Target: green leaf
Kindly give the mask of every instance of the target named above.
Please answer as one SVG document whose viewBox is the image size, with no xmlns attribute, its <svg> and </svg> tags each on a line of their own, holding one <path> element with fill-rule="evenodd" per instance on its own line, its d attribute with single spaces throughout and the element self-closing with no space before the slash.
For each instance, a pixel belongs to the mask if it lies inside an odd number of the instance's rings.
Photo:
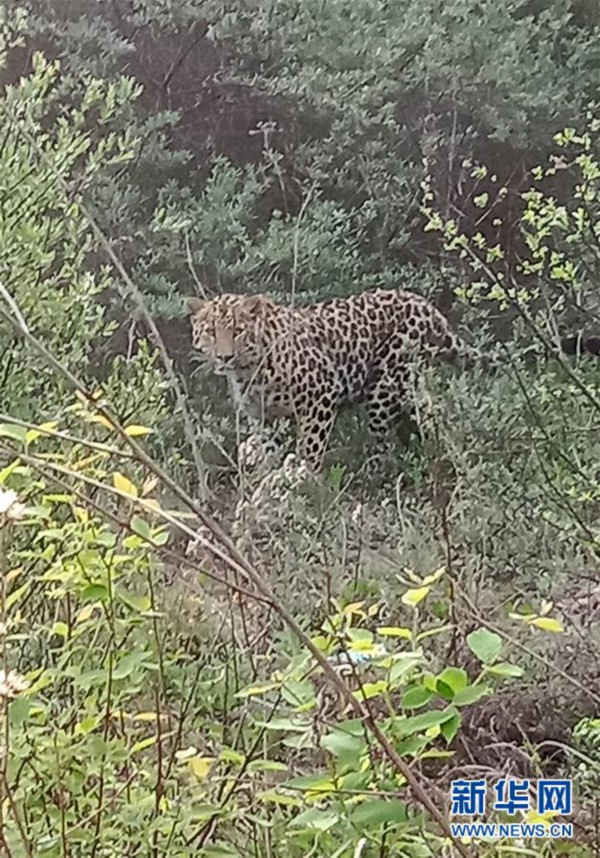
<svg viewBox="0 0 600 858">
<path fill-rule="evenodd" d="M 456 693 L 468 685 L 469 681 L 466 672 L 460 668 L 448 667 L 436 679 L 436 692 L 443 698 L 448 701 L 452 701 Z"/>
<path fill-rule="evenodd" d="M 130 752 L 132 755 L 137 753 L 150 747 L 156 744 L 158 737 L 156 736 L 152 736 L 139 741 L 132 746 Z"/>
<path fill-rule="evenodd" d="M 138 490 L 135 484 L 126 477 L 120 473 L 118 472 L 113 474 L 113 482 L 115 489 L 121 493 L 136 498 L 138 497 Z"/>
<path fill-rule="evenodd" d="M 412 639 L 412 632 L 410 629 L 403 627 L 395 627 L 383 626 L 376 629 L 378 634 L 382 636 L 393 637 L 399 637 L 405 639 Z"/>
<path fill-rule="evenodd" d="M 379 695 L 389 689 L 389 684 L 385 679 L 370 683 L 364 683 L 358 691 L 353 692 L 355 698 L 359 700 L 370 699 Z"/>
<path fill-rule="evenodd" d="M 366 767 L 364 771 L 350 771 L 342 776 L 338 782 L 339 788 L 343 790 L 360 791 L 368 791 L 371 784 L 372 773 L 370 767 Z"/>
<path fill-rule="evenodd" d="M 107 602 L 109 594 L 108 589 L 104 584 L 90 584 L 89 587 L 85 587 L 81 592 L 81 598 L 83 602 Z"/>
<path fill-rule="evenodd" d="M 325 795 L 335 791 L 335 786 L 328 772 L 323 772 L 305 776 L 301 776 L 286 782 L 280 785 L 285 788 L 300 790 L 304 792 L 321 792 Z"/>
<path fill-rule="evenodd" d="M 403 740 L 396 744 L 395 749 L 400 756 L 408 756 L 419 757 L 423 751 L 431 741 L 431 738 L 423 735 L 417 735 L 415 734 Z"/>
<path fill-rule="evenodd" d="M 459 691 L 470 683 L 466 672 L 462 669 L 454 667 L 448 667 L 442 671 L 438 678 L 441 681 L 455 693 Z"/>
<path fill-rule="evenodd" d="M 0 485 L 3 485 L 12 473 L 19 468 L 20 464 L 20 459 L 17 458 L 11 463 L 0 471 Z"/>
<path fill-rule="evenodd" d="M 27 438 L 27 429 L 23 427 L 11 424 L 0 424 L 0 436 L 9 438 L 24 444 Z"/>
<path fill-rule="evenodd" d="M 523 676 L 524 671 L 520 666 L 504 662 L 503 662 L 486 667 L 487 672 L 498 676 L 519 678 L 519 677 Z"/>
<path fill-rule="evenodd" d="M 31 706 L 31 702 L 28 698 L 18 697 L 10 702 L 9 707 L 9 716 L 10 724 L 15 727 L 20 726 L 26 722 L 28 718 Z"/>
<path fill-rule="evenodd" d="M 420 760 L 427 759 L 447 759 L 453 757 L 455 752 L 450 750 L 447 751 L 434 748 L 422 752 L 419 757 Z"/>
<path fill-rule="evenodd" d="M 67 624 L 60 621 L 58 621 L 53 624 L 51 631 L 51 634 L 60 636 L 66 639 L 69 633 L 69 628 Z"/>
<path fill-rule="evenodd" d="M 453 628 L 452 624 L 443 624 L 443 625 L 431 628 L 419 633 L 416 637 L 417 642 L 419 642 L 430 637 L 441 634 L 452 629 Z M 435 602 L 432 606 L 432 611 L 437 615 L 444 618 L 446 617 L 447 607 L 445 603 Z"/>
<path fill-rule="evenodd" d="M 152 605 L 150 597 L 143 595 L 133 595 L 121 589 L 119 589 L 117 593 L 119 600 L 128 607 L 135 611 L 142 613 L 150 610 Z"/>
<path fill-rule="evenodd" d="M 356 806 L 350 815 L 350 819 L 351 823 L 359 827 L 371 828 L 380 826 L 386 823 L 396 823 L 405 822 L 408 817 L 407 804 L 398 800 L 393 800 L 387 801 L 383 799 L 367 800 Z"/>
<path fill-rule="evenodd" d="M 100 716 L 96 715 L 91 715 L 84 719 L 75 726 L 75 731 L 76 735 L 81 734 L 85 735 L 95 730 L 98 725 L 100 721 Z"/>
<path fill-rule="evenodd" d="M 448 745 L 453 739 L 457 733 L 461 723 L 461 713 L 457 710 L 453 710 L 453 717 L 445 721 L 440 727 L 441 733 Z"/>
<path fill-rule="evenodd" d="M 355 649 L 361 650 L 361 646 L 368 646 L 373 644 L 373 633 L 367 629 L 357 628 L 349 628 L 347 631 L 347 635 Z M 348 608 L 352 609 L 355 606 L 351 605 L 346 607 L 345 612 L 355 613 Z"/>
<path fill-rule="evenodd" d="M 415 607 L 427 596 L 430 590 L 430 586 L 419 587 L 421 588 L 410 589 L 403 594 L 401 598 L 401 601 L 408 606 Z"/>
<path fill-rule="evenodd" d="M 7 611 L 11 609 L 14 605 L 18 603 L 21 598 L 30 588 L 30 582 L 26 582 L 25 584 L 14 590 L 7 596 L 6 601 L 5 610 Z"/>
<path fill-rule="evenodd" d="M 136 437 L 146 435 L 151 433 L 153 429 L 139 425 L 133 424 L 124 428 L 124 432 L 127 436 L 132 437 Z"/>
<path fill-rule="evenodd" d="M 274 760 L 260 760 L 259 759 L 250 761 L 247 768 L 248 771 L 263 771 L 288 772 L 288 766 L 281 762 Z"/>
<path fill-rule="evenodd" d="M 432 573 L 426 576 L 423 580 L 423 585 L 430 585 L 438 581 L 446 572 L 446 565 L 440 567 Z"/>
<path fill-rule="evenodd" d="M 297 708 L 306 703 L 314 702 L 315 698 L 315 688 L 309 680 L 301 681 L 293 679 L 286 679 L 281 691 L 283 699 L 292 706 Z"/>
<path fill-rule="evenodd" d="M 235 696 L 242 698 L 252 696 L 259 696 L 265 694 L 270 691 L 280 688 L 281 684 L 281 681 L 272 681 L 259 684 L 253 685 L 239 691 Z"/>
<path fill-rule="evenodd" d="M 430 711 L 411 717 L 404 719 L 400 718 L 394 720 L 394 726 L 400 736 L 407 736 L 417 732 L 426 730 L 431 727 L 438 726 L 442 724 L 454 716 L 454 710 L 447 708 L 448 709 Z"/>
<path fill-rule="evenodd" d="M 435 690 L 438 695 L 448 702 L 450 702 L 453 700 L 455 693 L 451 687 L 447 685 L 442 681 L 438 679 L 436 682 L 436 686 Z"/>
<path fill-rule="evenodd" d="M 170 538 L 169 532 L 163 529 L 155 529 L 152 534 L 152 541 L 156 546 L 161 547 L 168 543 Z"/>
<path fill-rule="evenodd" d="M 417 686 L 410 689 L 403 695 L 401 706 L 402 709 L 417 709 L 429 702 L 432 696 L 432 692 L 422 686 Z"/>
<path fill-rule="evenodd" d="M 489 687 L 480 685 L 472 685 L 462 689 L 456 693 L 453 699 L 454 705 L 459 706 L 469 705 L 490 694 L 491 690 Z"/>
<path fill-rule="evenodd" d="M 564 632 L 564 628 L 558 620 L 548 617 L 536 617 L 528 620 L 529 625 L 532 625 L 543 630 L 555 633 L 560 633 Z"/>
<path fill-rule="evenodd" d="M 389 678 L 390 688 L 397 687 L 406 676 L 417 665 L 422 662 L 423 658 L 421 653 L 405 653 L 394 659 L 390 669 Z"/>
<path fill-rule="evenodd" d="M 142 652 L 132 652 L 122 657 L 113 671 L 113 679 L 120 680 L 129 677 L 134 670 L 141 665 L 146 657 L 146 653 Z"/>
<path fill-rule="evenodd" d="M 246 758 L 244 755 L 230 748 L 224 748 L 220 754 L 220 760 L 231 763 L 237 766 L 241 766 L 245 764 Z"/>
<path fill-rule="evenodd" d="M 361 752 L 365 750 L 366 746 L 365 739 L 352 735 L 344 730 L 340 729 L 335 729 L 323 736 L 320 743 L 322 747 L 329 751 L 333 756 L 341 758 L 353 757 L 354 758 L 359 756 Z"/>
<path fill-rule="evenodd" d="M 467 637 L 467 644 L 476 657 L 484 664 L 490 664 L 497 660 L 502 648 L 502 639 L 496 634 L 483 627 L 470 633 Z"/>
<path fill-rule="evenodd" d="M 199 755 L 195 755 L 187 760 L 186 763 L 197 780 L 201 782 L 205 780 L 212 766 L 214 759 Z"/>
<path fill-rule="evenodd" d="M 287 824 L 295 828 L 300 827 L 304 827 L 321 831 L 326 831 L 334 826 L 339 821 L 339 816 L 333 812 L 320 810 L 316 808 L 310 808 L 297 816 Z"/>
<path fill-rule="evenodd" d="M 151 529 L 148 523 L 144 519 L 137 515 L 134 515 L 131 520 L 130 525 L 131 529 L 145 540 L 151 540 Z"/>
</svg>

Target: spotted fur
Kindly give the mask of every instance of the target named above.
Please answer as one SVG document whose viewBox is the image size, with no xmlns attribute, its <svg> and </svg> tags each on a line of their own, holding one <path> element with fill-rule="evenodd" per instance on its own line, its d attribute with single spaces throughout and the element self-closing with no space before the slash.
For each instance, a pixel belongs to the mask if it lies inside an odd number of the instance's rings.
<svg viewBox="0 0 600 858">
<path fill-rule="evenodd" d="M 227 376 L 233 400 L 257 429 L 278 417 L 293 418 L 298 424 L 300 453 L 312 470 L 320 468 L 336 413 L 347 403 L 366 402 L 369 429 L 377 436 L 383 436 L 407 408 L 410 370 L 416 359 L 454 361 L 459 354 L 469 357 L 469 350 L 449 328 L 447 320 L 428 300 L 416 294 L 392 290 L 378 290 L 297 308 L 280 305 L 265 296 L 222 295 L 211 300 L 189 299 L 194 346 L 205 355 L 216 372 Z"/>
</svg>

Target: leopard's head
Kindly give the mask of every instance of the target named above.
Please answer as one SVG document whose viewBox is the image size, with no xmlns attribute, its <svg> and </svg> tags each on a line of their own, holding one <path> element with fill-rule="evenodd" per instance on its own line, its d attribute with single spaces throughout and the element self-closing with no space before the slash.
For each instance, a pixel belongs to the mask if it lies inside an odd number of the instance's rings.
<svg viewBox="0 0 600 858">
<path fill-rule="evenodd" d="M 193 346 L 202 352 L 217 373 L 252 371 L 258 367 L 262 358 L 261 335 L 266 320 L 276 310 L 276 306 L 266 295 L 252 295 L 246 296 L 227 294 L 208 300 L 192 297 L 186 301 L 191 317 Z"/>
</svg>

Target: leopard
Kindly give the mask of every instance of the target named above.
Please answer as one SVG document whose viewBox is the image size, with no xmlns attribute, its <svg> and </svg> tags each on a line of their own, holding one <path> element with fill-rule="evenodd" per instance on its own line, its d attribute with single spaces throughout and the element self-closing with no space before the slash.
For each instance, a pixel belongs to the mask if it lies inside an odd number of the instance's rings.
<svg viewBox="0 0 600 858">
<path fill-rule="evenodd" d="M 280 418 L 293 420 L 297 426 L 297 455 L 310 473 L 320 472 L 337 413 L 345 406 L 363 403 L 366 407 L 368 431 L 380 443 L 403 416 L 412 417 L 410 390 L 413 368 L 422 362 L 473 363 L 480 355 L 451 329 L 449 322 L 430 300 L 414 292 L 382 288 L 344 297 L 334 298 L 299 307 L 281 304 L 265 294 L 224 294 L 208 299 L 193 296 L 187 300 L 192 330 L 192 343 L 217 375 L 226 376 L 232 401 L 248 421 L 266 457 L 282 444 L 268 429 Z"/>
<path fill-rule="evenodd" d="M 443 313 L 428 299 L 414 292 L 382 288 L 298 307 L 279 303 L 265 294 L 224 294 L 211 298 L 189 297 L 186 302 L 191 319 L 192 342 L 216 374 L 225 375 L 236 410 L 245 416 L 253 432 L 249 440 L 269 458 L 283 443 L 271 426 L 280 418 L 294 420 L 298 427 L 298 455 L 305 473 L 320 471 L 336 415 L 347 404 L 366 403 L 368 429 L 376 441 L 381 443 L 403 414 L 410 419 L 415 413 L 411 394 L 415 370 L 422 362 L 456 364 L 466 369 L 476 365 L 489 370 L 499 363 L 455 334 Z M 600 357 L 600 337 L 579 334 L 563 337 L 555 346 L 563 355 Z"/>
</svg>

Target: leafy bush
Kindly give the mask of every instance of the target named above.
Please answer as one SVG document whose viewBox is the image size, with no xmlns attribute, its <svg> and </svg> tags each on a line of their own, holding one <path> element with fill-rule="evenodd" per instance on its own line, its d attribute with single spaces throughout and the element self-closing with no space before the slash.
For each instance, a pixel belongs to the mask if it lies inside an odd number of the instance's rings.
<svg viewBox="0 0 600 858">
<path fill-rule="evenodd" d="M 407 782 L 386 755 L 381 756 L 361 720 L 343 720 L 348 701 L 332 698 L 312 658 L 286 635 L 256 663 L 254 679 L 237 659 L 224 631 L 208 611 L 209 589 L 201 590 L 193 606 L 197 618 L 187 633 L 164 608 L 162 547 L 169 554 L 166 520 L 177 522 L 179 515 L 163 511 L 153 496 L 157 480 L 139 473 L 138 484 L 111 467 L 125 456 L 115 444 L 82 437 L 78 447 L 63 446 L 50 426 L 27 431 L 4 425 L 2 450 L 15 443 L 25 449 L 1 473 L 5 654 L 12 671 L 8 676 L 10 754 L 7 773 L 7 793 L 13 819 L 9 847 L 59 855 L 66 842 L 92 855 L 97 850 L 159 849 L 160 854 L 190 854 L 217 825 L 224 854 L 243 854 L 244 818 L 260 842 L 270 829 L 278 854 L 301 855 L 309 847 L 351 855 L 361 838 L 380 846 L 394 829 L 393 853 L 435 854 L 440 834 L 426 832 L 421 814 L 400 795 Z M 460 726 L 462 709 L 491 694 L 494 681 L 521 675 L 520 668 L 504 661 L 502 638 L 481 628 L 466 639 L 479 665 L 472 680 L 463 668 L 444 666 L 434 642 L 452 635 L 452 627 L 421 608 L 443 580 L 443 568 L 422 579 L 407 571 L 409 586 L 402 595 L 409 626 L 381 626 L 382 605 L 347 604 L 325 619 L 313 643 L 355 686 L 354 696 L 367 704 L 398 756 L 409 761 L 444 760 Z M 130 438 L 149 430 L 134 424 L 124 429 Z M 327 768 L 319 768 L 317 748 L 326 756 Z M 264 679 L 261 664 L 276 671 Z M 215 845 L 200 854 L 218 854 Z"/>
<path fill-rule="evenodd" d="M 444 837 L 449 780 L 476 759 L 490 778 L 500 769 L 528 777 L 558 769 L 577 780 L 582 841 L 555 847 L 579 855 L 598 849 L 584 817 L 595 799 L 595 718 L 600 692 L 596 653 L 597 619 L 589 607 L 597 576 L 597 364 L 556 353 L 557 334 L 593 333 L 598 310 L 598 124 L 592 111 L 586 131 L 573 130 L 597 84 L 598 17 L 586 2 L 494 4 L 430 3 L 229 4 L 208 3 L 68 4 L 42 0 L 2 23 L 4 73 L 0 232 L 0 524 L 2 585 L 0 714 L 10 754 L 0 755 L 0 826 L 12 854 L 268 855 L 423 856 L 462 848 Z M 234 423 L 221 389 L 192 370 L 180 293 L 269 290 L 282 300 L 305 302 L 382 285 L 414 289 L 460 311 L 467 337 L 505 359 L 494 372 L 424 371 L 416 386 L 417 440 L 388 447 L 385 468 L 372 471 L 363 447 L 360 415 L 338 427 L 323 480 L 308 483 L 294 463 L 253 483 L 233 467 L 220 479 Z M 183 377 L 164 373 L 153 340 L 103 254 L 109 246 L 123 262 L 152 313 Z M 233 536 L 234 563 L 205 520 L 208 507 Z M 563 125 L 558 154 L 546 162 L 550 131 Z M 173 387 L 189 385 L 192 427 Z M 214 489 L 201 507 L 191 498 L 206 482 Z M 82 383 L 76 401 L 65 369 Z M 211 463 L 189 455 L 193 440 Z"/>
</svg>

